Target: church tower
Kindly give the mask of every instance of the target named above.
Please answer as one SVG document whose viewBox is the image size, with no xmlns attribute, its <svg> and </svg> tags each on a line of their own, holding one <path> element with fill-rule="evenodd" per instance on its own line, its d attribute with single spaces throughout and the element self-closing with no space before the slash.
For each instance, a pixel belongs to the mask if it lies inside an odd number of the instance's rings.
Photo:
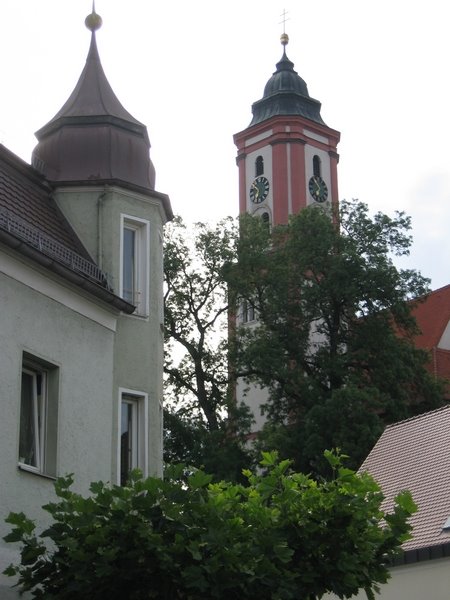
<svg viewBox="0 0 450 600">
<path fill-rule="evenodd" d="M 338 161 L 337 146 L 340 136 L 339 132 L 327 126 L 320 115 L 321 102 L 310 97 L 306 83 L 294 69 L 294 65 L 286 55 L 288 36 L 284 34 L 280 37 L 284 53 L 276 66 L 276 70 L 266 84 L 262 98 L 252 105 L 253 117 L 249 127 L 233 136 L 237 149 L 237 163 L 239 170 L 239 209 L 241 214 L 246 212 L 260 216 L 271 225 L 285 224 L 290 214 L 294 214 L 310 204 L 338 205 L 338 193 L 337 166 Z"/>
<path fill-rule="evenodd" d="M 261 217 L 268 226 L 286 224 L 290 216 L 311 205 L 326 207 L 333 214 L 338 207 L 337 148 L 341 133 L 325 125 L 320 113 L 321 103 L 310 97 L 306 83 L 294 69 L 294 65 L 286 55 L 288 36 L 284 33 L 281 37 L 283 53 L 275 71 L 265 85 L 263 97 L 252 105 L 253 117 L 249 127 L 233 136 L 237 149 L 237 163 L 239 171 L 239 212 Z M 247 384 L 239 378 L 236 385 L 236 398 L 238 405 L 242 402 L 250 408 L 254 418 L 254 434 L 263 427 L 265 420 L 262 409 L 269 399 L 268 390 L 255 384 Z M 246 327 L 257 327 L 257 310 L 245 299 L 238 308 L 237 324 Z"/>
</svg>

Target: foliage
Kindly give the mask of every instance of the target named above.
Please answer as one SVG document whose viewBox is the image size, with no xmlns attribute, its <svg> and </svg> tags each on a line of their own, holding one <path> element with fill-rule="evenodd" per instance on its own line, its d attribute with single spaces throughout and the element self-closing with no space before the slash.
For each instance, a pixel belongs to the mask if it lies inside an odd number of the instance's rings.
<svg viewBox="0 0 450 600">
<path fill-rule="evenodd" d="M 205 467 L 219 478 L 240 479 L 243 464 L 247 466 L 249 452 L 243 444 L 251 422 L 248 410 L 231 402 L 228 394 L 229 384 L 227 339 L 228 319 L 228 296 L 223 274 L 223 267 L 235 259 L 237 234 L 236 225 L 231 218 L 222 220 L 214 228 L 200 222 L 189 228 L 178 218 L 167 226 L 164 246 L 165 308 L 165 337 L 166 347 L 164 368 L 165 376 L 165 459 L 170 462 L 185 462 L 198 467 Z"/>
<path fill-rule="evenodd" d="M 208 600 L 227 597 L 253 600 L 316 599 L 330 590 L 343 599 L 364 588 L 372 599 L 374 589 L 388 578 L 387 565 L 411 530 L 406 521 L 416 508 L 407 492 L 398 496 L 392 513 L 386 515 L 380 508 L 382 494 L 369 474 L 357 474 L 343 467 L 339 455 L 327 452 L 335 476 L 330 481 L 318 482 L 307 476 L 289 471 L 289 461 L 278 461 L 275 453 L 266 453 L 262 462 L 265 475 L 247 473 L 247 486 L 222 482 L 212 484 L 210 476 L 200 471 L 188 471 L 181 466 L 171 468 L 165 480 L 150 478 L 142 480 L 135 471 L 127 487 L 108 486 L 100 482 L 91 485 L 91 496 L 85 498 L 71 491 L 72 477 L 60 478 L 55 485 L 58 500 L 43 507 L 52 517 L 52 523 L 40 536 L 36 536 L 34 524 L 22 514 L 12 513 L 6 520 L 15 527 L 5 541 L 22 543 L 21 564 L 7 568 L 8 575 L 18 575 L 20 588 L 32 592 L 34 598 L 74 600 L 85 597 L 94 600 L 151 599 Z"/>
<path fill-rule="evenodd" d="M 250 420 L 247 408 L 238 409 L 231 405 L 227 412 L 227 420 L 223 419 L 219 430 L 210 430 L 203 420 L 180 410 L 178 412 L 164 411 L 164 458 L 166 463 L 175 463 L 181 461 L 195 467 L 199 467 L 212 474 L 215 480 L 228 479 L 226 480 L 245 482 L 242 472 L 243 465 L 252 464 L 254 452 L 246 443 Z"/>
<path fill-rule="evenodd" d="M 307 208 L 291 218 L 288 225 L 277 227 L 270 233 L 260 220 L 246 216 L 242 218 L 238 250 L 238 263 L 227 270 L 227 279 L 239 302 L 245 300 L 253 304 L 258 315 L 258 327 L 239 326 L 234 342 L 233 363 L 247 382 L 265 386 L 271 392 L 267 410 L 269 424 L 262 436 L 262 447 L 277 447 L 283 455 L 296 458 L 296 468 L 324 472 L 327 467 L 320 458 L 324 448 L 339 446 L 354 459 L 354 467 L 366 456 L 385 424 L 437 407 L 442 403 L 442 389 L 425 370 L 428 354 L 412 345 L 417 329 L 411 311 L 411 299 L 424 296 L 429 281 L 415 271 L 396 269 L 391 256 L 407 255 L 411 244 L 409 217 L 399 212 L 392 218 L 380 213 L 370 218 L 366 204 L 342 202 L 339 217 L 330 215 L 318 207 Z"/>
</svg>

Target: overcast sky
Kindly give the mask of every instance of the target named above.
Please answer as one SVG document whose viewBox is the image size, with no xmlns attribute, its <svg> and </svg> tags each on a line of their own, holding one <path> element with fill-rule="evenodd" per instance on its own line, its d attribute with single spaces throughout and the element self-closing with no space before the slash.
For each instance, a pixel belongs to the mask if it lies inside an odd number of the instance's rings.
<svg viewBox="0 0 450 600">
<path fill-rule="evenodd" d="M 358 198 L 367 203 L 372 211 L 405 211 L 413 217 L 414 244 L 410 259 L 400 266 L 414 267 L 432 279 L 433 289 L 450 283 L 450 78 L 448 67 L 450 44 L 445 0 L 316 0 L 312 1 L 262 0 L 229 0 L 220 3 L 203 0 L 96 0 L 96 11 L 104 18 L 97 40 L 104 70 L 118 98 L 132 115 L 147 125 L 152 146 L 151 154 L 156 170 L 156 189 L 170 195 L 174 211 L 188 220 L 216 220 L 223 216 L 238 214 L 238 189 L 233 134 L 246 128 L 251 120 L 251 104 L 262 97 L 264 86 L 281 56 L 282 11 L 287 10 L 286 31 L 291 39 L 286 52 L 305 81 L 311 96 L 321 101 L 324 122 L 341 132 L 339 175 L 340 198 Z M 91 10 L 91 0 L 0 0 L 1 93 L 0 98 L 0 141 L 29 163 L 35 141 L 34 132 L 50 120 L 72 92 L 84 65 L 90 38 L 83 19 Z"/>
</svg>

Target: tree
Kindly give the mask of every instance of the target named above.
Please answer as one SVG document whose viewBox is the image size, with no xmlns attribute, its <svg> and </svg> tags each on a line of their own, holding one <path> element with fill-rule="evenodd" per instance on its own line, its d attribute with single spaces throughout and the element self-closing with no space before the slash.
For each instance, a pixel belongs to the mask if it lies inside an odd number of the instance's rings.
<svg viewBox="0 0 450 600">
<path fill-rule="evenodd" d="M 166 354 L 164 369 L 166 377 L 165 404 L 165 459 L 170 462 L 185 462 L 198 467 L 202 466 L 220 478 L 239 479 L 243 467 L 248 465 L 248 451 L 245 446 L 245 435 L 251 422 L 247 410 L 230 401 L 227 338 L 228 316 L 228 295 L 223 273 L 224 266 L 235 260 L 237 235 L 235 222 L 230 218 L 222 220 L 214 228 L 200 222 L 189 228 L 178 217 L 166 230 L 164 253 L 164 273 L 166 289 L 164 298 Z"/>
<path fill-rule="evenodd" d="M 383 497 L 377 485 L 368 474 L 358 475 L 342 466 L 340 457 L 332 453 L 326 453 L 335 476 L 329 481 L 318 482 L 307 476 L 289 471 L 289 461 L 278 461 L 275 453 L 266 453 L 262 462 L 263 476 L 246 472 L 247 484 L 211 483 L 211 477 L 200 471 L 187 471 L 180 466 L 171 468 L 165 480 L 151 478 L 143 480 L 135 472 L 126 487 L 108 486 L 100 482 L 91 485 L 91 495 L 86 498 L 70 490 L 72 477 L 60 478 L 55 485 L 58 500 L 43 507 L 51 516 L 50 526 L 38 537 L 34 524 L 22 513 L 12 513 L 6 520 L 14 526 L 6 541 L 21 543 L 21 565 L 9 567 L 5 572 L 18 577 L 21 591 L 31 591 L 34 598 L 69 600 L 88 598 L 92 600 L 144 600 L 152 598 L 178 600 L 206 600 L 228 598 L 268 600 L 315 599 L 331 591 L 341 598 L 348 598 L 363 587 L 372 600 L 377 586 L 387 580 L 389 562 L 409 535 L 408 518 L 416 508 L 408 492 L 400 494 L 391 513 L 382 512 L 380 505 Z"/>
<path fill-rule="evenodd" d="M 411 313 L 412 301 L 424 297 L 429 281 L 413 270 L 395 268 L 392 257 L 408 254 L 411 243 L 409 218 L 400 212 L 392 218 L 380 213 L 370 218 L 367 206 L 359 202 L 342 202 L 339 218 L 333 218 L 319 207 L 311 207 L 292 217 L 287 226 L 277 227 L 270 233 L 261 221 L 247 216 L 242 219 L 237 264 L 227 270 L 227 279 L 238 300 L 252 302 L 258 315 L 258 327 L 238 327 L 234 340 L 233 361 L 238 371 L 248 382 L 263 385 L 271 392 L 267 408 L 268 424 L 261 436 L 263 447 L 278 448 L 284 456 L 295 456 L 297 469 L 322 471 L 327 467 L 320 458 L 325 448 L 339 447 L 352 456 L 354 467 L 366 456 L 386 424 L 436 407 L 443 403 L 441 386 L 426 372 L 427 354 L 412 345 L 417 328 Z"/>
</svg>

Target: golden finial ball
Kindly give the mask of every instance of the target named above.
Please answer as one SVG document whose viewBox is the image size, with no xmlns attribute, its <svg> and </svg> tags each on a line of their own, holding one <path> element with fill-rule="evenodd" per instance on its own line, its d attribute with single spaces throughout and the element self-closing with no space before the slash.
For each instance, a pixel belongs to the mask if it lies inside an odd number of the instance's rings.
<svg viewBox="0 0 450 600">
<path fill-rule="evenodd" d="M 285 46 L 288 44 L 289 41 L 289 38 L 287 34 L 285 33 L 283 33 L 280 38 L 281 43 L 284 47 Z"/>
<path fill-rule="evenodd" d="M 91 14 L 86 17 L 85 22 L 86 27 L 92 32 L 93 32 L 99 29 L 102 25 L 102 19 L 94 10 Z"/>
</svg>

